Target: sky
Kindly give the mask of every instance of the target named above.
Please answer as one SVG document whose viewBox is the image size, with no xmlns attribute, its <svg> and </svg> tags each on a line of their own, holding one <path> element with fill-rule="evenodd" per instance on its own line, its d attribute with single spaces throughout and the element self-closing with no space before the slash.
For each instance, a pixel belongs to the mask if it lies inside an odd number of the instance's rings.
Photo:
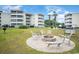
<svg viewBox="0 0 79 59">
<path fill-rule="evenodd" d="M 58 15 L 57 17 L 57 21 L 60 22 L 64 22 L 64 15 L 68 13 L 77 12 L 79 12 L 79 5 L 0 5 L 0 10 L 3 10 L 4 12 L 8 12 L 13 9 L 18 9 L 22 10 L 27 13 L 37 14 L 40 13 L 45 15 L 45 19 L 48 19 L 48 15 L 47 17 L 48 14 L 53 14 L 54 9 Z"/>
</svg>

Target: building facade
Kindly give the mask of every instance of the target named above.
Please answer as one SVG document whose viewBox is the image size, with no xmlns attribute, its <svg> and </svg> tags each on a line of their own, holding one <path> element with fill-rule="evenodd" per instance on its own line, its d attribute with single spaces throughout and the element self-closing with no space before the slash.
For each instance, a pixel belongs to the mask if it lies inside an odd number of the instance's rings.
<svg viewBox="0 0 79 59">
<path fill-rule="evenodd" d="M 13 26 L 17 27 L 25 24 L 22 22 L 26 19 L 24 19 L 24 15 L 23 11 L 19 10 L 11 10 L 10 14 L 10 18 L 11 22 L 10 20 L 10 25 Z"/>
<path fill-rule="evenodd" d="M 0 26 L 7 25 L 11 26 L 18 27 L 22 25 L 29 26 L 40 27 L 44 27 L 44 15 L 40 14 L 36 14 L 36 15 L 28 13 L 26 13 L 20 10 L 11 10 L 10 13 L 7 13 L 0 11 Z"/>
<path fill-rule="evenodd" d="M 0 28 L 1 26 L 1 17 L 2 11 L 0 11 Z"/>
<path fill-rule="evenodd" d="M 75 33 L 75 30 L 74 29 L 78 27 L 79 27 L 79 13 L 70 13 L 65 15 L 65 20 L 66 32 L 68 33 L 73 32 L 71 33 Z M 72 30 L 71 31 L 71 29 L 72 29 Z"/>
<path fill-rule="evenodd" d="M 33 15 L 33 17 L 32 18 L 34 19 L 32 21 L 31 23 L 32 23 L 32 25 L 34 25 L 35 27 L 44 27 L 44 15 L 40 14 Z M 33 23 L 32 23 L 33 22 Z"/>
</svg>

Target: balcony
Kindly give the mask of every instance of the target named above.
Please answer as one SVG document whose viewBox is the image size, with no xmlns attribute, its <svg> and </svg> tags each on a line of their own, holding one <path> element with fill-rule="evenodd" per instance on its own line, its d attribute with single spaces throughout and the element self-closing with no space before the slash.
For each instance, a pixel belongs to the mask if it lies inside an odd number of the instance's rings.
<svg viewBox="0 0 79 59">
<path fill-rule="evenodd" d="M 23 11 L 19 10 L 11 10 L 11 13 L 23 13 Z"/>
<path fill-rule="evenodd" d="M 16 22 L 16 19 L 11 19 L 11 22 Z"/>
<path fill-rule="evenodd" d="M 44 24 L 38 24 L 39 27 L 44 27 Z"/>
<path fill-rule="evenodd" d="M 32 14 L 26 14 L 26 16 L 25 14 L 26 18 L 31 18 Z"/>
<path fill-rule="evenodd" d="M 65 25 L 72 25 L 72 23 L 65 23 Z"/>
<path fill-rule="evenodd" d="M 21 13 L 11 13 L 11 15 L 24 15 Z"/>
<path fill-rule="evenodd" d="M 23 18 L 23 15 L 11 15 L 11 18 Z"/>
<path fill-rule="evenodd" d="M 28 26 L 30 26 L 30 24 L 28 23 L 25 24 Z"/>
<path fill-rule="evenodd" d="M 44 17 L 44 15 L 42 14 L 38 14 L 38 16 L 40 16 Z"/>
<path fill-rule="evenodd" d="M 31 21 L 27 21 L 25 22 L 29 22 Z"/>
<path fill-rule="evenodd" d="M 27 18 L 25 19 L 32 19 L 29 17 Z"/>
<path fill-rule="evenodd" d="M 22 22 L 24 20 L 22 19 L 17 19 L 17 22 Z"/>
<path fill-rule="evenodd" d="M 44 17 L 42 16 L 38 16 L 38 19 L 44 19 Z"/>
<path fill-rule="evenodd" d="M 72 16 L 72 14 L 68 14 L 66 15 L 65 16 L 65 17 Z"/>
<path fill-rule="evenodd" d="M 15 23 L 18 25 L 23 25 L 23 23 Z"/>
<path fill-rule="evenodd" d="M 72 22 L 72 20 L 70 19 L 66 20 L 64 21 L 66 22 Z"/>
</svg>

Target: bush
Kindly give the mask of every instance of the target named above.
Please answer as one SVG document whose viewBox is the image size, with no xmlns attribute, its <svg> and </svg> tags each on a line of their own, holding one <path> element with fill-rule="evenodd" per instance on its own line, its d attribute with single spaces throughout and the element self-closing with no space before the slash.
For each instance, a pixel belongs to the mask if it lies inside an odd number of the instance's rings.
<svg viewBox="0 0 79 59">
<path fill-rule="evenodd" d="M 10 26 L 10 28 L 15 28 L 15 26 Z"/>
<path fill-rule="evenodd" d="M 30 28 L 34 28 L 33 24 L 32 26 L 31 24 Z"/>
<path fill-rule="evenodd" d="M 20 29 L 27 29 L 29 27 L 27 26 L 22 25 L 24 26 L 19 26 Z"/>
<path fill-rule="evenodd" d="M 53 26 L 50 27 L 53 28 Z"/>
</svg>

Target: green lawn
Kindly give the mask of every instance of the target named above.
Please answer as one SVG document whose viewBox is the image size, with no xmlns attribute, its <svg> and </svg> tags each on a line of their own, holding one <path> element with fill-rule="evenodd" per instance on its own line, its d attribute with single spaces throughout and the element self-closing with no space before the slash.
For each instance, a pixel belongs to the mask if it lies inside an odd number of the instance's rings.
<svg viewBox="0 0 79 59">
<path fill-rule="evenodd" d="M 0 31 L 0 53 L 9 53 L 7 54 L 12 53 L 12 54 L 15 53 L 13 54 L 17 53 L 18 55 L 18 53 L 29 54 L 43 54 L 46 52 L 43 52 L 37 51 L 33 49 L 26 45 L 26 40 L 30 37 L 32 36 L 31 31 L 35 32 L 39 32 L 41 29 L 45 31 L 45 34 L 49 28 L 36 28 L 22 29 L 17 29 L 13 28 L 15 29 L 11 28 L 13 29 L 7 29 L 6 33 L 4 34 L 3 30 L 1 28 Z M 75 49 L 71 50 L 72 51 L 64 52 L 65 53 L 79 53 L 79 43 L 77 35 L 79 34 L 77 31 L 76 35 L 72 36 L 71 40 L 73 40 L 74 41 L 76 45 Z M 59 29 L 51 29 L 52 31 L 52 35 L 57 35 L 62 34 L 65 32 L 63 30 Z"/>
</svg>

